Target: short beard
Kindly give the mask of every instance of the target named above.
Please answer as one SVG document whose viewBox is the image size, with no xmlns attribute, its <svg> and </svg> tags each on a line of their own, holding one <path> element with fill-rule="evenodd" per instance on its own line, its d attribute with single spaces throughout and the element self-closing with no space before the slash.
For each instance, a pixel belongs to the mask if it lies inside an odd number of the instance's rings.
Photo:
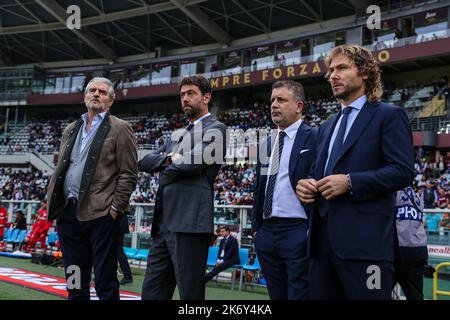
<svg viewBox="0 0 450 320">
<path fill-rule="evenodd" d="M 101 104 L 95 105 L 93 105 L 88 102 L 86 105 L 88 111 L 90 111 L 94 113 L 94 114 L 98 114 L 104 112 L 108 110 L 108 108 L 105 109 L 106 106 Z"/>
<path fill-rule="evenodd" d="M 191 106 L 191 107 L 190 111 L 185 111 L 185 115 L 190 119 L 195 118 L 200 112 L 199 110 Z"/>
<path fill-rule="evenodd" d="M 341 99 L 342 100 L 346 100 L 346 98 L 350 97 L 353 93 L 357 92 L 360 88 L 359 87 L 345 86 L 344 87 L 344 91 L 338 94 L 334 94 L 335 98 Z"/>
</svg>

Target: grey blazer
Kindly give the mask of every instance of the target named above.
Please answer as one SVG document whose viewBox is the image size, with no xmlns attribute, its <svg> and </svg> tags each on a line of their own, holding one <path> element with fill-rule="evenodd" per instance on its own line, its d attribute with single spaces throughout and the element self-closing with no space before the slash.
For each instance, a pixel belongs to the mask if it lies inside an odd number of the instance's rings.
<svg viewBox="0 0 450 320">
<path fill-rule="evenodd" d="M 225 158 L 226 146 L 226 126 L 210 116 L 197 123 L 191 131 L 182 130 L 184 134 L 180 138 L 172 139 L 165 142 L 164 146 L 147 154 L 139 163 L 139 170 L 150 173 L 159 172 L 159 186 L 156 201 L 151 235 L 154 236 L 159 222 L 164 220 L 164 226 L 170 231 L 188 233 L 213 233 L 214 225 L 213 221 L 214 211 L 213 201 L 214 197 L 214 181 Z M 175 162 L 167 164 L 167 159 L 171 153 L 179 153 L 183 155 L 181 163 Z M 214 159 L 206 159 L 201 155 L 212 155 Z"/>
</svg>

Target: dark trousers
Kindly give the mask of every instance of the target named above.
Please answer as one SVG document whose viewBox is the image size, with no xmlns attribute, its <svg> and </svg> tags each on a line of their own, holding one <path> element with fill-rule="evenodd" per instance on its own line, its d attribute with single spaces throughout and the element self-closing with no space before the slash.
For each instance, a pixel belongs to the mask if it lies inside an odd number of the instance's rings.
<svg viewBox="0 0 450 320">
<path fill-rule="evenodd" d="M 266 281 L 269 295 L 272 300 L 305 300 L 309 299 L 308 263 L 307 252 L 307 237 L 308 221 L 304 219 L 272 218 L 264 221 L 262 226 L 258 231 L 254 242 L 256 251 L 259 259 L 263 275 Z"/>
<path fill-rule="evenodd" d="M 128 259 L 123 249 L 124 240 L 124 236 L 120 235 L 119 239 L 118 254 L 118 259 L 119 265 L 122 271 L 123 275 L 125 279 L 132 280 L 132 275 Z"/>
<path fill-rule="evenodd" d="M 327 223 L 325 219 L 320 218 L 316 231 L 317 246 L 311 259 L 310 270 L 310 289 L 311 299 L 316 300 L 341 300 L 345 299 L 358 300 L 390 300 L 393 286 L 394 266 L 392 262 L 357 260 L 346 260 L 339 257 L 335 254 L 331 248 L 327 228 Z"/>
<path fill-rule="evenodd" d="M 119 283 L 117 277 L 117 250 L 119 238 L 119 224 L 109 215 L 90 221 L 81 222 L 76 219 L 76 204 L 68 204 L 61 214 L 57 219 L 57 225 L 61 248 L 64 260 L 65 273 L 68 286 L 69 300 L 90 300 L 90 285 L 92 266 L 94 269 L 96 293 L 100 300 L 119 300 Z M 75 285 L 73 266 L 78 267 L 80 271 L 79 286 Z"/>
<path fill-rule="evenodd" d="M 400 262 L 396 264 L 395 277 L 395 284 L 397 283 L 400 285 L 407 300 L 424 300 L 423 291 L 423 278 L 424 266 L 426 265 L 426 261 L 419 261 L 417 262 Z"/>
<path fill-rule="evenodd" d="M 234 263 L 230 261 L 225 261 L 219 265 L 215 266 L 211 271 L 206 274 L 205 278 L 205 282 L 207 282 L 214 278 L 217 274 L 230 268 L 234 265 Z"/>
<path fill-rule="evenodd" d="M 212 238 L 212 234 L 198 233 L 181 233 L 169 231 L 162 227 L 154 233 L 156 234 L 152 240 L 147 263 L 147 268 L 142 288 L 142 300 L 168 300 L 172 299 L 176 284 L 179 291 L 180 299 L 185 300 L 205 300 L 205 283 L 204 279 L 209 245 Z"/>
</svg>

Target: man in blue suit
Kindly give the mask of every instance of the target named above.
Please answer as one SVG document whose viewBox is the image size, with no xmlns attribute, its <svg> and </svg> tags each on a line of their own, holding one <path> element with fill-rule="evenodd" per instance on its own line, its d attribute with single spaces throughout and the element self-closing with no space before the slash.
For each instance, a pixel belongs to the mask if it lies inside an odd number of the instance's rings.
<svg viewBox="0 0 450 320">
<path fill-rule="evenodd" d="M 334 96 L 341 101 L 343 110 L 320 126 L 318 135 L 316 159 L 309 179 L 301 179 L 297 186 L 297 194 L 302 203 L 308 206 L 311 216 L 310 239 L 308 247 L 311 259 L 310 274 L 311 299 L 390 299 L 394 272 L 394 250 L 395 220 L 394 191 L 404 188 L 412 181 L 414 172 L 412 136 L 405 111 L 399 107 L 380 102 L 382 91 L 379 66 L 370 51 L 356 45 L 342 45 L 333 49 L 325 60 L 328 70 L 326 77 L 330 82 Z"/>
<path fill-rule="evenodd" d="M 240 264 L 239 253 L 239 245 L 237 239 L 231 236 L 229 227 L 225 225 L 219 228 L 220 235 L 222 238 L 219 245 L 219 250 L 217 258 L 216 265 L 211 271 L 206 274 L 205 278 L 205 282 L 207 282 L 215 277 L 216 275 L 225 270 L 232 267 L 233 265 Z"/>
<path fill-rule="evenodd" d="M 256 170 L 258 184 L 254 195 L 255 199 L 252 214 L 252 227 L 255 247 L 267 285 L 271 300 L 287 299 L 296 300 L 309 299 L 308 276 L 307 241 L 308 217 L 304 208 L 296 196 L 295 189 L 297 182 L 302 178 L 306 178 L 309 172 L 313 161 L 316 132 L 302 121 L 301 117 L 305 97 L 303 88 L 301 84 L 293 81 L 277 81 L 272 87 L 271 102 L 271 119 L 279 128 L 266 142 L 261 144 L 259 149 L 260 153 Z M 265 152 L 270 155 L 264 159 Z"/>
</svg>

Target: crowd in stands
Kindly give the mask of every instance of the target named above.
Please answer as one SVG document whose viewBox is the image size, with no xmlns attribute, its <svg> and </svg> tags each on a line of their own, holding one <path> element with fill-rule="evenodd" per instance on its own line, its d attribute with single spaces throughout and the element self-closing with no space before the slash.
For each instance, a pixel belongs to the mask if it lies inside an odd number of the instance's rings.
<svg viewBox="0 0 450 320">
<path fill-rule="evenodd" d="M 450 157 L 440 156 L 437 161 L 428 161 L 426 157 L 424 157 L 422 148 L 418 148 L 416 155 L 414 189 L 423 202 L 425 209 L 450 209 Z M 424 221 L 428 231 L 433 232 L 438 232 L 439 228 L 441 227 L 450 229 L 450 214 L 447 213 L 441 214 L 434 212 L 426 214 Z"/>
<path fill-rule="evenodd" d="M 56 120 L 36 121 L 25 127 L 17 134 L 10 137 L 6 145 L 0 145 L 0 154 L 24 151 L 58 151 L 63 128 L 71 121 L 67 120 Z M 215 182 L 215 203 L 230 205 L 251 205 L 253 201 L 253 191 L 255 187 L 255 169 L 253 165 L 245 164 L 224 165 Z M 416 178 L 414 182 L 414 188 L 422 197 L 429 183 L 434 195 L 433 200 L 427 199 L 427 208 L 449 206 L 450 190 L 449 184 L 450 178 L 450 159 L 442 157 L 435 162 L 425 156 L 423 150 L 419 148 L 416 163 Z M 161 146 L 164 140 L 170 137 L 170 133 L 175 129 L 185 127 L 187 123 L 183 112 L 151 112 L 145 115 L 139 115 L 135 113 L 131 116 L 121 117 L 131 124 L 136 136 L 138 144 L 156 147 Z M 44 199 L 49 175 L 37 171 L 25 172 L 7 172 L 7 169 L 0 169 L 0 194 L 2 199 L 13 200 L 19 200 Z M 217 118 L 232 129 L 240 129 L 244 131 L 254 128 L 273 128 L 270 113 L 270 104 L 266 101 L 249 101 L 236 108 L 218 114 Z M 317 127 L 330 116 L 339 110 L 339 103 L 331 96 L 326 98 L 312 99 L 307 99 L 304 106 L 303 119 L 307 124 Z M 135 190 L 132 195 L 131 200 L 137 203 L 153 203 L 158 185 L 158 179 L 156 175 L 143 173 L 139 173 L 139 179 Z M 439 93 L 448 83 L 448 77 L 437 77 L 428 82 Z M 397 90 L 394 83 L 386 82 L 385 86 L 388 95 Z M 402 100 L 407 100 L 410 91 L 418 88 L 424 84 L 419 84 L 417 88 L 403 88 Z"/>
<path fill-rule="evenodd" d="M 255 188 L 256 181 L 255 176 L 255 167 L 244 162 L 244 164 L 230 165 L 223 165 L 215 181 L 215 204 L 226 205 L 253 205 L 253 192 Z M 158 186 L 158 179 L 156 175 L 139 172 L 138 181 L 135 191 L 131 194 L 131 201 L 135 203 L 154 203 Z"/>
<path fill-rule="evenodd" d="M 245 131 L 250 128 L 263 128 L 270 127 L 271 121 L 270 108 L 270 104 L 258 101 L 246 103 L 242 106 L 238 108 L 235 108 L 229 111 L 223 112 L 218 116 L 218 120 L 222 122 L 228 126 L 237 129 L 241 129 Z"/>
<path fill-rule="evenodd" d="M 36 143 L 38 140 L 42 140 L 50 138 L 47 143 L 52 149 L 57 150 L 59 149 L 59 146 L 62 135 L 63 128 L 61 128 L 61 122 L 52 120 L 48 120 L 44 125 L 37 124 L 33 125 L 29 128 L 29 147 L 32 148 L 34 147 L 37 152 L 41 151 L 40 145 Z"/>
<path fill-rule="evenodd" d="M 35 169 L 30 171 L 18 170 L 13 170 L 10 168 L 0 168 L 0 197 L 4 200 L 42 200 L 46 198 L 46 191 L 49 180 L 49 174 Z"/>
<path fill-rule="evenodd" d="M 184 127 L 186 124 L 186 119 L 184 114 L 177 112 L 173 112 L 169 111 L 164 113 L 151 112 L 145 117 L 141 118 L 132 124 L 132 127 L 137 137 L 137 144 L 152 144 L 159 145 L 163 144 L 164 134 L 166 132 L 170 132 L 176 129 Z"/>
<path fill-rule="evenodd" d="M 437 162 L 427 160 L 427 157 L 418 156 L 415 165 L 416 175 L 413 186 L 417 193 L 423 200 L 425 207 L 429 209 L 433 208 L 450 209 L 450 156 L 441 156 Z M 247 163 L 223 165 L 215 181 L 215 204 L 222 205 L 252 205 L 256 181 L 255 176 L 255 166 Z M 29 172 L 0 168 L 0 195 L 3 200 L 43 200 L 46 196 L 46 189 L 49 179 L 49 174 L 34 170 Z M 131 197 L 131 201 L 135 203 L 154 203 L 158 186 L 158 179 L 157 175 L 140 172 L 136 188 Z"/>
<path fill-rule="evenodd" d="M 245 130 L 252 128 L 262 128 L 273 127 L 270 112 L 270 104 L 266 102 L 257 101 L 253 102 L 247 103 L 238 108 L 234 108 L 229 111 L 221 113 L 217 119 L 232 128 Z M 308 99 L 305 102 L 303 112 L 303 121 L 310 126 L 317 127 L 330 116 L 339 110 L 339 105 L 333 97 L 326 97 L 328 98 Z"/>
<path fill-rule="evenodd" d="M 63 130 L 71 122 L 68 120 L 49 120 L 37 119 L 19 131 L 9 136 L 7 140 L 0 142 L 0 154 L 8 154 L 30 152 L 36 152 L 53 153 L 59 151 L 59 145 Z M 131 124 L 136 136 L 138 145 L 151 145 L 157 147 L 163 144 L 164 139 L 169 138 L 172 131 L 187 126 L 186 119 L 184 113 L 168 111 L 169 112 L 150 112 L 145 115 L 137 115 L 121 117 Z M 218 114 L 217 118 L 231 128 L 245 130 L 255 128 L 266 128 L 273 127 L 270 114 L 270 107 L 269 103 L 260 101 L 252 101 L 230 110 Z M 334 99 L 330 98 L 322 99 L 309 99 L 305 102 L 304 111 L 304 122 L 312 126 L 318 126 L 332 114 L 338 111 L 338 104 Z"/>
<path fill-rule="evenodd" d="M 215 181 L 215 197 L 214 199 L 216 204 L 227 205 L 253 205 L 253 192 L 256 188 L 256 176 L 255 167 L 246 163 L 233 165 L 226 165 L 222 167 Z"/>
<path fill-rule="evenodd" d="M 59 150 L 60 142 L 64 127 L 70 122 L 66 120 L 63 121 L 59 120 L 36 120 L 15 134 L 7 137 L 6 141 L 0 141 L 0 154 L 7 154 L 27 152 L 35 152 L 42 153 L 40 152 L 50 153 Z"/>
</svg>

